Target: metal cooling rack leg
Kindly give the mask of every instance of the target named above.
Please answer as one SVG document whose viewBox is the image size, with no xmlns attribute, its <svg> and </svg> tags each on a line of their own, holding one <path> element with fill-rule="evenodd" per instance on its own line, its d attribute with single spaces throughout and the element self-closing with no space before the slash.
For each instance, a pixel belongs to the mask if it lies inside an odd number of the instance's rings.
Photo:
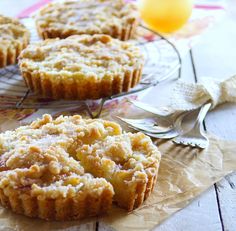
<svg viewBox="0 0 236 231">
<path fill-rule="evenodd" d="M 17 109 L 20 108 L 26 98 L 27 98 L 30 91 L 29 89 L 28 89 L 22 98 L 21 98 L 19 102 L 17 102 L 16 107 Z"/>
<path fill-rule="evenodd" d="M 95 113 L 93 113 L 91 108 L 88 103 L 88 101 L 85 101 L 84 103 L 86 108 L 86 112 L 87 111 L 89 115 L 92 119 L 99 118 L 103 109 L 105 103 L 108 99 L 109 98 L 105 98 L 101 99 L 100 103 L 98 107 L 98 108 Z"/>
</svg>

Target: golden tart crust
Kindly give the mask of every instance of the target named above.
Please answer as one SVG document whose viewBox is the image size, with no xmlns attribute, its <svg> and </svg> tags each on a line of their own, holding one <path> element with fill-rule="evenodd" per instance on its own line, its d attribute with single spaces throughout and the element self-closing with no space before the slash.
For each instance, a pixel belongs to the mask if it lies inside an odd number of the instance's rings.
<svg viewBox="0 0 236 231">
<path fill-rule="evenodd" d="M 28 45 L 29 41 L 30 35 L 27 29 L 16 19 L 11 18 L 0 15 L 0 68 L 5 67 L 5 66 L 14 64 L 17 62 L 17 58 L 21 51 Z"/>
<path fill-rule="evenodd" d="M 117 123 L 101 120 L 83 119 L 79 116 L 59 117 L 54 120 L 48 115 L 44 115 L 42 119 L 37 120 L 29 125 L 20 127 L 14 131 L 10 131 L 0 134 L 0 202 L 2 206 L 10 208 L 15 212 L 29 216 L 50 220 L 68 220 L 103 214 L 109 210 L 113 199 L 121 207 L 131 210 L 141 205 L 150 193 L 155 184 L 160 160 L 160 154 L 157 148 L 152 142 L 150 138 L 140 133 L 134 134 L 122 132 L 121 128 Z"/>
<path fill-rule="evenodd" d="M 130 43 L 114 39 L 107 35 L 75 35 L 64 39 L 48 39 L 28 46 L 20 55 L 20 68 L 26 83 L 31 90 L 40 96 L 57 99 L 97 99 L 117 94 L 128 90 L 138 84 L 141 78 L 144 59 L 139 48 Z"/>
<path fill-rule="evenodd" d="M 138 24 L 138 18 L 139 16 L 137 8 L 133 3 L 122 0 L 71 0 L 69 1 L 65 1 L 58 3 L 50 3 L 40 11 L 36 17 L 36 24 L 39 35 L 44 39 L 51 38 L 65 38 L 71 35 L 80 34 L 107 34 L 115 38 L 122 40 L 127 40 L 131 38 L 135 32 Z"/>
</svg>

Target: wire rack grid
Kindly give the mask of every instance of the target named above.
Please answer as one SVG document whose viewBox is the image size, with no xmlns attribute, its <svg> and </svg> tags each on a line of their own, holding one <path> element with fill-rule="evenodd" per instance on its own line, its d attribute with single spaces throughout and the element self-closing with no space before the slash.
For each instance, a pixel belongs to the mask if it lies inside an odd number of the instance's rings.
<svg viewBox="0 0 236 231">
<path fill-rule="evenodd" d="M 44 109 L 48 108 L 52 109 L 69 108 L 83 104 L 91 118 L 95 118 L 99 117 L 106 102 L 110 100 L 134 94 L 155 86 L 160 83 L 172 79 L 176 79 L 181 77 L 181 58 L 179 53 L 174 44 L 164 37 L 150 30 L 144 26 L 139 26 L 143 30 L 147 30 L 155 34 L 156 38 L 152 41 L 135 41 L 136 45 L 140 47 L 145 57 L 145 62 L 142 79 L 139 85 L 128 92 L 126 92 L 97 100 L 98 108 L 94 111 L 90 106 L 94 100 L 75 100 L 71 101 L 65 100 L 54 100 L 41 98 L 34 94 L 27 88 L 17 65 L 13 65 L 0 69 L 0 109 Z M 32 18 L 27 18 L 22 20 L 22 21 L 31 32 L 31 41 L 34 42 L 39 40 Z"/>
</svg>

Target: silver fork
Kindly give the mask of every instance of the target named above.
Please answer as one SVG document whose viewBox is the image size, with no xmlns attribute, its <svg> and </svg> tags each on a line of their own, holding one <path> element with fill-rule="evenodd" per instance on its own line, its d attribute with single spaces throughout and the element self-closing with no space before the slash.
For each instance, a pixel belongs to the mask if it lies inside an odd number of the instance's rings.
<svg viewBox="0 0 236 231">
<path fill-rule="evenodd" d="M 133 105 L 143 110 L 153 114 L 156 116 L 154 117 L 158 117 L 163 120 L 171 122 L 172 120 L 173 122 L 173 117 L 175 120 L 176 116 L 182 114 L 178 112 L 171 113 L 169 109 L 165 107 L 162 107 L 160 111 L 158 108 L 157 108 L 142 102 L 136 100 L 130 99 L 128 99 L 128 103 L 129 102 Z"/>
<path fill-rule="evenodd" d="M 155 118 L 135 119 L 130 119 L 124 118 L 117 116 L 116 117 L 125 123 L 130 127 L 134 129 L 142 132 L 154 138 L 169 139 L 173 138 L 179 135 L 181 131 L 181 125 L 184 118 L 184 117 L 193 112 L 194 111 L 186 111 L 188 112 L 183 112 L 177 116 L 175 120 L 170 124 L 166 127 L 156 126 L 157 122 Z"/>
<path fill-rule="evenodd" d="M 195 147 L 203 149 L 207 148 L 209 141 L 203 129 L 203 122 L 208 112 L 212 105 L 211 103 L 206 103 L 208 104 L 203 105 L 200 110 L 196 121 L 195 122 L 193 128 L 177 137 L 172 141 L 175 142 L 175 143 L 184 145 L 189 146 Z"/>
</svg>

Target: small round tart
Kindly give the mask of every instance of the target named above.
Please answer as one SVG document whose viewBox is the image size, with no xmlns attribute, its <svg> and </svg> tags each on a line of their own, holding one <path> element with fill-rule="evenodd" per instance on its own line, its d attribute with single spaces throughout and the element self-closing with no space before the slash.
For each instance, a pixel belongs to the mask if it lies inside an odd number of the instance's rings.
<svg viewBox="0 0 236 231">
<path fill-rule="evenodd" d="M 17 58 L 21 51 L 28 45 L 29 41 L 30 35 L 27 29 L 16 19 L 11 18 L 0 15 L 0 68 L 5 67 L 5 66 L 14 64 L 17 62 Z"/>
<path fill-rule="evenodd" d="M 124 133 L 119 125 L 113 122 L 102 120 L 83 119 L 79 116 L 61 116 L 53 120 L 51 116 L 45 114 L 42 119 L 38 119 L 29 125 L 20 127 L 18 129 L 0 134 L 0 202 L 2 206 L 10 208 L 17 213 L 49 220 L 65 220 L 78 219 L 101 214 L 107 212 L 111 205 L 113 200 L 117 202 L 119 206 L 131 210 L 141 205 L 150 193 L 155 183 L 160 160 L 160 154 L 157 148 L 148 137 L 140 133 L 135 134 Z"/>
<path fill-rule="evenodd" d="M 117 39 L 114 39 L 107 35 L 75 35 L 64 39 L 48 39 L 28 46 L 21 54 L 19 63 L 21 71 L 26 83 L 31 90 L 37 94 L 43 97 L 58 99 L 97 99 L 117 94 L 128 90 L 138 84 L 142 75 L 142 70 L 144 63 L 144 58 L 139 48 L 130 43 L 124 42 Z"/>
<path fill-rule="evenodd" d="M 60 37 L 58 38 L 65 38 L 71 35 L 86 34 L 107 34 L 115 38 L 122 40 L 127 40 L 131 38 L 135 32 L 138 24 L 138 20 L 139 16 L 137 8 L 133 3 L 122 0 L 72 0 L 56 3 L 50 3 L 36 14 L 36 24 L 39 34 L 43 39 Z"/>
</svg>

